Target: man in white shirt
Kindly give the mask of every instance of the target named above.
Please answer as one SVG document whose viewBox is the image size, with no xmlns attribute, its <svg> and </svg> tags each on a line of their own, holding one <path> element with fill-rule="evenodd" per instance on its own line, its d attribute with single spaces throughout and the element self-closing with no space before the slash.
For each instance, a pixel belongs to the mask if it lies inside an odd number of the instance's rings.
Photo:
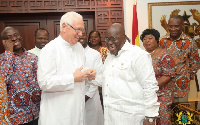
<svg viewBox="0 0 200 125">
<path fill-rule="evenodd" d="M 98 88 L 98 86 L 93 84 L 89 84 L 86 80 L 85 87 L 85 102 L 86 100 L 85 107 L 85 125 L 104 125 L 103 122 L 104 124 L 103 116 L 103 112 L 101 104 L 100 99 Z M 79 40 L 79 41 L 85 49 L 85 51 L 86 61 L 85 66 L 92 69 L 95 69 L 97 74 L 99 74 L 101 70 L 103 64 L 102 61 L 101 56 L 99 52 L 89 47 L 88 45 L 86 32 L 84 32 L 82 37 Z"/>
<path fill-rule="evenodd" d="M 47 30 L 43 28 L 40 28 L 36 30 L 35 33 L 34 42 L 35 40 L 35 48 L 32 49 L 27 52 L 29 52 L 34 54 L 38 56 L 39 57 L 40 52 L 43 47 L 49 42 L 49 34 Z"/>
<path fill-rule="evenodd" d="M 104 104 L 104 115 L 105 125 L 150 125 L 155 124 L 155 117 L 158 117 L 159 104 L 157 101 L 157 96 L 156 92 L 159 88 L 158 89 L 157 83 L 152 65 L 151 56 L 146 52 L 137 46 L 131 45 L 128 41 L 125 32 L 124 28 L 120 23 L 115 23 L 110 26 L 107 30 L 105 34 L 105 41 L 108 48 L 110 52 L 107 57 L 104 63 L 102 70 L 102 74 L 97 76 L 93 83 L 98 84 L 103 87 L 102 88 Z"/>
<path fill-rule="evenodd" d="M 82 36 L 82 32 L 84 28 L 83 17 L 79 14 L 75 12 L 68 12 L 61 17 L 60 24 L 60 35 L 56 38 L 48 43 L 41 51 L 38 66 L 38 80 L 40 88 L 42 91 L 39 119 L 39 125 L 84 125 L 85 98 L 85 78 L 94 79 L 97 71 L 89 69 L 83 71 L 83 68 L 85 68 L 85 60 L 84 49 L 78 41 L 81 36 Z"/>
</svg>

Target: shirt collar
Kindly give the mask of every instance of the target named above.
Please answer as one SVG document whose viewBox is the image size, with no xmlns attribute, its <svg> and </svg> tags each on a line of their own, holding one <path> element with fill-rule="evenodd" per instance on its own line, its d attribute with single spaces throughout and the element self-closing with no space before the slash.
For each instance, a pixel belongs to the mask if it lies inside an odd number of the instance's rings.
<svg viewBox="0 0 200 125">
<path fill-rule="evenodd" d="M 123 51 L 130 50 L 131 46 L 130 47 L 131 44 L 127 41 L 126 41 L 121 49 L 118 51 L 118 55 L 116 56 L 119 56 Z"/>
<path fill-rule="evenodd" d="M 39 48 L 35 46 L 35 50 L 41 51 L 40 50 L 42 49 L 39 49 Z"/>
<path fill-rule="evenodd" d="M 65 41 L 59 34 L 58 38 L 61 44 L 65 45 L 66 46 L 71 46 L 68 41 Z"/>
<path fill-rule="evenodd" d="M 22 56 L 27 55 L 27 50 L 24 48 L 22 48 L 23 52 Z M 16 55 L 19 56 L 17 53 L 13 52 L 15 56 Z"/>
</svg>

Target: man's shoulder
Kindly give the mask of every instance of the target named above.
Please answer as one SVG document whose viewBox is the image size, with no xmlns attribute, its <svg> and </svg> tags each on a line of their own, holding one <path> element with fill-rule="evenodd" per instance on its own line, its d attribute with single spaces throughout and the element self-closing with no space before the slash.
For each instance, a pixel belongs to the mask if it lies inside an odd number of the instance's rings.
<svg viewBox="0 0 200 125">
<path fill-rule="evenodd" d="M 140 46 L 134 45 L 133 45 L 131 50 L 130 48 L 131 53 L 136 54 L 136 55 L 139 54 L 147 54 L 147 52 L 139 47 Z"/>
<path fill-rule="evenodd" d="M 92 53 L 92 54 L 99 55 L 101 54 L 96 50 L 89 47 L 88 46 L 88 51 Z"/>
<path fill-rule="evenodd" d="M 34 54 L 28 51 L 26 51 L 27 55 L 26 53 L 25 56 L 33 59 L 37 59 L 38 58 L 37 55 Z"/>
<path fill-rule="evenodd" d="M 33 48 L 29 50 L 28 51 L 28 52 L 33 53 L 36 49 L 37 48 Z"/>
</svg>

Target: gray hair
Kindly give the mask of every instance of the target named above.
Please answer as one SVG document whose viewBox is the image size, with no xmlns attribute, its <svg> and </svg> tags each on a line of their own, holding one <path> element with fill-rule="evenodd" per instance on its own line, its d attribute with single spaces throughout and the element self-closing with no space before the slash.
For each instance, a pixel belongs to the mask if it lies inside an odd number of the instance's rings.
<svg viewBox="0 0 200 125">
<path fill-rule="evenodd" d="M 5 32 L 10 29 L 11 29 L 15 30 L 19 32 L 18 30 L 10 26 L 6 26 L 8 27 L 5 27 L 1 33 L 1 39 L 4 40 L 6 39 Z"/>
<path fill-rule="evenodd" d="M 64 22 L 67 26 L 67 23 L 71 25 L 73 25 L 73 23 L 80 19 L 83 20 L 83 19 L 82 15 L 79 14 L 75 12 L 71 11 L 72 12 L 68 12 L 63 15 L 60 20 L 60 31 L 62 31 L 62 25 Z"/>
</svg>

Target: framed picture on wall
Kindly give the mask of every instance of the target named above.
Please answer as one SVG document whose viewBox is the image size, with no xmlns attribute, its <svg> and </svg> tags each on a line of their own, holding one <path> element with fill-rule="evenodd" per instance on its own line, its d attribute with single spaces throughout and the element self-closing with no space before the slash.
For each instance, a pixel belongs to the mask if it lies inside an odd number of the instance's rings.
<svg viewBox="0 0 200 125">
<path fill-rule="evenodd" d="M 185 1 L 183 2 L 166 2 L 152 3 L 148 3 L 148 18 L 149 28 L 153 28 L 158 30 L 160 32 L 161 36 L 164 36 L 167 32 L 168 31 L 168 27 L 167 26 L 170 15 L 180 15 L 184 18 L 185 28 L 185 32 L 189 34 L 195 38 L 199 38 L 200 36 L 200 1 Z"/>
</svg>

